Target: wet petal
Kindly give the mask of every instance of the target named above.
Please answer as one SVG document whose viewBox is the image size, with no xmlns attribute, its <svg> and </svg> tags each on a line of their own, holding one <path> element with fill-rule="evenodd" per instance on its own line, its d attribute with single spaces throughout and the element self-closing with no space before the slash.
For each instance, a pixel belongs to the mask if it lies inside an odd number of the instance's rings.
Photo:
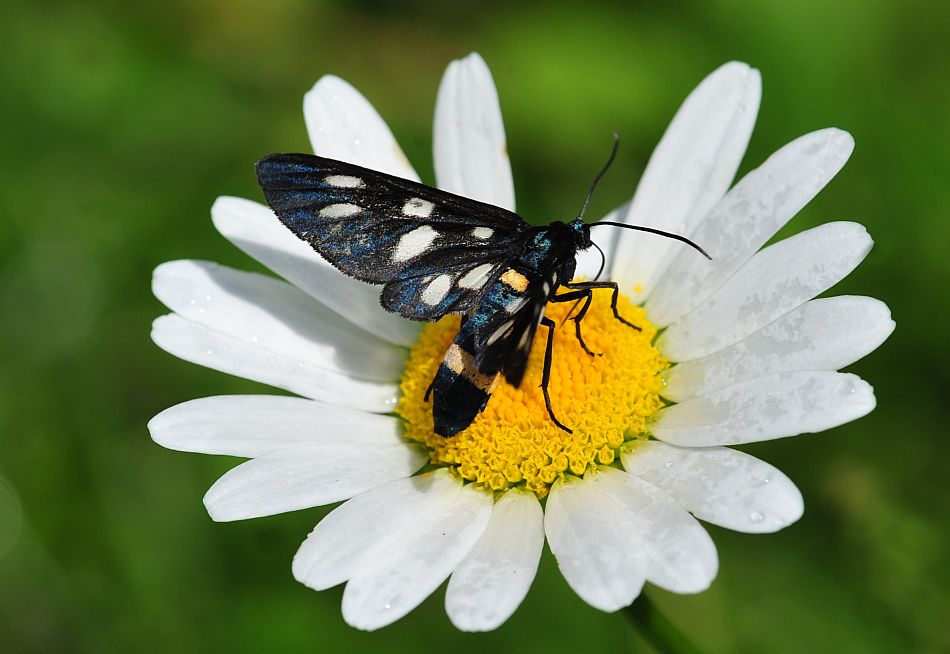
<svg viewBox="0 0 950 654">
<path fill-rule="evenodd" d="M 353 498 L 332 511 L 318 524 L 298 550 L 293 563 L 293 574 L 298 581 L 316 590 L 330 588 L 366 571 L 384 568 L 399 555 L 399 551 L 414 544 L 420 528 L 425 531 L 439 520 L 439 516 L 455 503 L 461 490 L 461 483 L 444 470 L 387 483 Z"/>
<path fill-rule="evenodd" d="M 503 123 L 496 90 L 490 71 L 482 58 L 475 52 L 465 58 L 451 62 L 444 75 L 438 92 L 434 123 L 434 165 L 438 188 L 513 211 L 515 207 L 514 189 Z"/>
<path fill-rule="evenodd" d="M 740 444 L 822 431 L 864 416 L 875 407 L 873 388 L 855 375 L 822 371 L 799 371 L 779 373 L 739 384 L 662 409 L 654 415 L 655 420 L 650 429 L 654 436 L 671 444 L 693 447 Z"/>
<path fill-rule="evenodd" d="M 261 275 L 240 271 L 209 262 L 197 261 L 172 261 L 160 265 L 154 272 L 152 286 L 154 294 L 168 307 L 184 318 L 246 342 L 263 350 L 295 358 L 314 366 L 373 381 L 395 381 L 401 376 L 405 351 L 360 330 L 354 330 L 352 324 L 315 302 L 311 298 L 285 282 Z"/>
<path fill-rule="evenodd" d="M 383 119 L 363 95 L 345 81 L 333 75 L 327 75 L 320 79 L 304 97 L 304 116 L 314 153 L 321 156 L 344 161 L 378 171 L 419 182 L 417 175 Z"/>
<path fill-rule="evenodd" d="M 400 436 L 394 436 L 386 443 L 365 444 L 346 440 L 283 448 L 246 462 L 225 473 L 209 490 L 203 499 L 211 518 L 217 521 L 242 520 L 324 505 L 347 499 L 392 480 L 407 478 L 423 466 L 427 458 L 420 449 L 407 443 Z"/>
<path fill-rule="evenodd" d="M 637 188 L 626 222 L 669 231 L 688 236 L 723 196 L 731 183 L 747 145 L 757 113 L 761 91 L 760 73 L 741 62 L 731 62 L 722 66 L 702 81 L 683 103 L 655 150 Z M 651 292 L 671 256 L 686 246 L 661 237 L 625 230 L 618 237 L 617 254 L 610 275 L 635 302 L 640 302 Z"/>
<path fill-rule="evenodd" d="M 657 341 L 657 346 L 673 361 L 686 361 L 707 355 L 734 344 L 831 287 L 850 273 L 866 256 L 873 243 L 863 226 L 849 222 L 833 222 L 798 234 L 762 250 L 702 304 L 680 321 L 670 326 Z"/>
<path fill-rule="evenodd" d="M 878 347 L 893 331 L 895 324 L 886 305 L 873 297 L 841 296 L 813 300 L 804 304 L 734 345 L 702 358 L 678 364 L 667 372 L 663 396 L 677 402 L 699 395 L 704 395 L 733 384 L 778 372 L 801 370 L 838 370 L 860 359 Z"/>
<path fill-rule="evenodd" d="M 776 532 L 799 519 L 804 510 L 801 493 L 790 479 L 774 467 L 750 455 L 727 448 L 680 448 L 656 441 L 640 442 L 631 450 L 620 455 L 627 472 L 665 491 L 678 503 L 698 518 L 733 530 L 750 533 Z"/>
<path fill-rule="evenodd" d="M 452 573 L 446 593 L 446 610 L 455 627 L 467 631 L 485 631 L 497 628 L 511 616 L 524 599 L 535 576 L 544 543 L 543 512 L 534 493 L 513 489 L 506 492 L 495 504 L 487 528 L 464 561 Z"/>
<path fill-rule="evenodd" d="M 663 491 L 641 479 L 612 468 L 603 468 L 595 475 L 590 475 L 586 478 L 598 492 L 613 502 L 617 508 L 625 514 L 629 525 L 626 529 L 628 547 L 647 558 L 647 580 L 665 589 L 679 593 L 696 593 L 707 589 L 718 572 L 718 559 L 715 546 L 705 529 L 679 504 Z"/>
<path fill-rule="evenodd" d="M 467 555 L 485 530 L 492 511 L 492 494 L 471 485 L 460 488 L 451 505 L 431 522 L 414 520 L 411 525 L 413 536 L 395 551 L 395 556 L 382 567 L 377 566 L 361 571 L 349 580 L 344 591 L 342 606 L 343 616 L 347 623 L 359 629 L 372 630 L 388 625 L 407 614 L 438 588 Z"/>
<path fill-rule="evenodd" d="M 749 173 L 729 191 L 690 237 L 710 253 L 711 261 L 683 248 L 675 256 L 645 306 L 655 324 L 667 325 L 685 315 L 726 281 L 790 219 L 808 203 L 841 169 L 853 151 L 854 141 L 849 134 L 837 129 L 826 129 L 802 136 L 777 151 L 757 169 Z"/>
<path fill-rule="evenodd" d="M 152 438 L 160 445 L 174 450 L 245 457 L 258 457 L 283 448 L 344 442 L 371 447 L 390 443 L 403 432 L 397 418 L 355 410 L 302 398 L 268 395 L 232 395 L 196 399 L 176 405 L 156 415 L 148 424 Z"/>
<path fill-rule="evenodd" d="M 152 339 L 159 347 L 182 359 L 217 370 L 286 390 L 310 398 L 372 412 L 383 413 L 392 411 L 398 396 L 398 386 L 394 383 L 383 383 L 359 380 L 340 373 L 317 367 L 289 356 L 267 352 L 253 345 L 172 314 L 159 317 L 153 322 Z"/>
<path fill-rule="evenodd" d="M 546 503 L 544 524 L 549 546 L 567 583 L 585 602 L 602 611 L 614 611 L 630 604 L 640 593 L 646 577 L 647 561 L 643 553 L 633 547 L 638 529 L 634 521 L 635 514 L 626 512 L 614 502 L 605 501 L 602 495 L 590 480 L 568 477 L 567 481 L 555 482 Z"/>
<path fill-rule="evenodd" d="M 249 255 L 309 295 L 353 324 L 355 329 L 364 330 L 386 341 L 404 346 L 411 346 L 418 336 L 419 324 L 382 309 L 379 299 L 382 287 L 370 285 L 344 275 L 285 227 L 267 206 L 236 197 L 219 197 L 212 208 L 212 215 L 215 226 L 222 235 Z"/>
</svg>

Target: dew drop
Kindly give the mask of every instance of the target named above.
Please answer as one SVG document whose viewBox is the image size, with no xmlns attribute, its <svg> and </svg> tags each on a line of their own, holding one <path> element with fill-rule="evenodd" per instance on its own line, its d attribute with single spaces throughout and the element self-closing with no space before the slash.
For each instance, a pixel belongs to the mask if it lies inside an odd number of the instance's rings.
<svg viewBox="0 0 950 654">
<path fill-rule="evenodd" d="M 214 353 L 212 349 L 208 349 L 206 352 L 207 355 L 213 355 L 213 353 Z"/>
<path fill-rule="evenodd" d="M 667 468 L 668 469 L 673 467 L 673 461 L 667 461 L 665 464 L 665 468 Z"/>
<path fill-rule="evenodd" d="M 749 519 L 751 522 L 756 523 L 763 521 L 765 517 L 763 513 L 759 511 L 752 511 L 749 515 Z"/>
<path fill-rule="evenodd" d="M 254 335 L 250 337 L 249 341 L 253 344 L 254 344 L 258 343 L 259 339 L 258 336 Z"/>
<path fill-rule="evenodd" d="M 386 603 L 384 607 L 385 610 L 387 610 L 391 609 L 391 605 L 390 603 Z"/>
</svg>

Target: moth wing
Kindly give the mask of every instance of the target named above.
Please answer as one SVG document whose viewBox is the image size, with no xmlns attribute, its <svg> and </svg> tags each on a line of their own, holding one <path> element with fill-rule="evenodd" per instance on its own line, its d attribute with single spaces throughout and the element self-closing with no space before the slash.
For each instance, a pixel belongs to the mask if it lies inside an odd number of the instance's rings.
<svg viewBox="0 0 950 654">
<path fill-rule="evenodd" d="M 515 213 L 418 183 L 344 162 L 306 154 L 272 154 L 257 162 L 258 179 L 269 205 L 288 228 L 344 273 L 370 283 L 383 284 L 400 279 L 403 271 L 415 267 L 422 257 L 434 265 L 460 251 L 475 249 L 486 259 L 504 258 L 519 241 L 528 225 Z"/>
<path fill-rule="evenodd" d="M 477 306 L 485 291 L 508 265 L 508 260 L 486 257 L 483 252 L 474 251 L 465 256 L 456 256 L 449 265 L 439 260 L 438 253 L 434 253 L 416 265 L 402 272 L 400 278 L 385 285 L 380 299 L 383 306 L 408 318 L 419 320 L 434 320 L 449 313 L 466 314 Z"/>
<path fill-rule="evenodd" d="M 475 348 L 477 353 L 475 361 L 478 370 L 487 374 L 502 372 L 509 383 L 516 387 L 520 386 L 526 367 L 532 344 L 545 308 L 547 297 L 541 280 L 529 280 L 529 284 L 516 302 L 509 304 L 510 309 L 492 312 L 477 331 Z"/>
</svg>

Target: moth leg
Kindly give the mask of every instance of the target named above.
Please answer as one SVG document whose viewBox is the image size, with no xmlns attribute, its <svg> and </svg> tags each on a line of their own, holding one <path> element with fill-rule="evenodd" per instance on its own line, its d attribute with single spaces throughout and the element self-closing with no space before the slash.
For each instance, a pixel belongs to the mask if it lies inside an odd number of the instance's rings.
<svg viewBox="0 0 950 654">
<path fill-rule="evenodd" d="M 561 429 L 569 433 L 573 433 L 573 431 L 558 420 L 555 415 L 552 408 L 548 388 L 550 380 L 553 348 L 553 340 L 555 324 L 549 317 L 543 317 L 539 323 L 548 329 L 543 366 L 541 387 L 547 411 L 552 421 Z"/>
<path fill-rule="evenodd" d="M 596 288 L 612 288 L 611 307 L 614 317 L 622 323 L 640 332 L 641 328 L 620 316 L 617 307 L 619 296 L 619 285 L 614 281 L 603 281 L 601 282 L 574 282 L 566 283 L 565 286 L 572 289 L 586 289 L 589 291 Z"/>
<path fill-rule="evenodd" d="M 435 380 L 435 376 L 432 381 L 429 385 L 425 393 L 424 398 L 424 402 L 428 403 L 430 400 L 431 394 L 433 390 L 435 384 L 436 378 Z"/>
<path fill-rule="evenodd" d="M 581 290 L 572 291 L 558 296 L 554 296 L 549 299 L 550 302 L 566 302 L 575 300 L 584 302 L 582 307 L 578 314 L 570 319 L 575 322 L 575 334 L 578 341 L 583 350 L 590 356 L 601 356 L 603 353 L 595 353 L 589 349 L 581 334 L 581 321 L 585 316 L 591 304 L 594 295 L 590 289 L 579 289 Z"/>
</svg>

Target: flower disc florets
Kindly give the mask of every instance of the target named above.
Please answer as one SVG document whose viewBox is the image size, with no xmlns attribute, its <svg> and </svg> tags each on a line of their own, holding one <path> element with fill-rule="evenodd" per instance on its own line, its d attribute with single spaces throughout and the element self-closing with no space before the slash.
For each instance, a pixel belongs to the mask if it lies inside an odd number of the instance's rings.
<svg viewBox="0 0 950 654">
<path fill-rule="evenodd" d="M 423 398 L 443 356 L 458 331 L 459 318 L 451 315 L 427 327 L 412 349 L 401 382 L 402 395 L 396 412 L 405 419 L 405 435 L 426 445 L 432 464 L 453 467 L 462 478 L 498 491 L 521 485 L 543 498 L 554 482 L 565 474 L 581 475 L 596 464 L 610 465 L 616 458 L 618 449 L 627 441 L 646 438 L 647 419 L 662 406 L 660 374 L 669 364 L 652 344 L 657 329 L 647 321 L 645 312 L 621 297 L 618 307 L 621 316 L 640 327 L 640 332 L 616 320 L 610 308 L 610 290 L 598 290 L 582 325 L 583 336 L 590 349 L 602 356 L 591 356 L 582 350 L 575 336 L 573 321 L 562 324 L 573 307 L 571 303 L 549 304 L 545 314 L 556 323 L 549 393 L 557 418 L 573 430 L 571 434 L 557 427 L 548 415 L 540 385 L 547 328 L 540 327 L 533 343 L 526 374 L 519 389 L 502 381 L 495 389 L 485 409 L 468 428 L 450 439 L 434 434 L 431 405 Z"/>
</svg>

